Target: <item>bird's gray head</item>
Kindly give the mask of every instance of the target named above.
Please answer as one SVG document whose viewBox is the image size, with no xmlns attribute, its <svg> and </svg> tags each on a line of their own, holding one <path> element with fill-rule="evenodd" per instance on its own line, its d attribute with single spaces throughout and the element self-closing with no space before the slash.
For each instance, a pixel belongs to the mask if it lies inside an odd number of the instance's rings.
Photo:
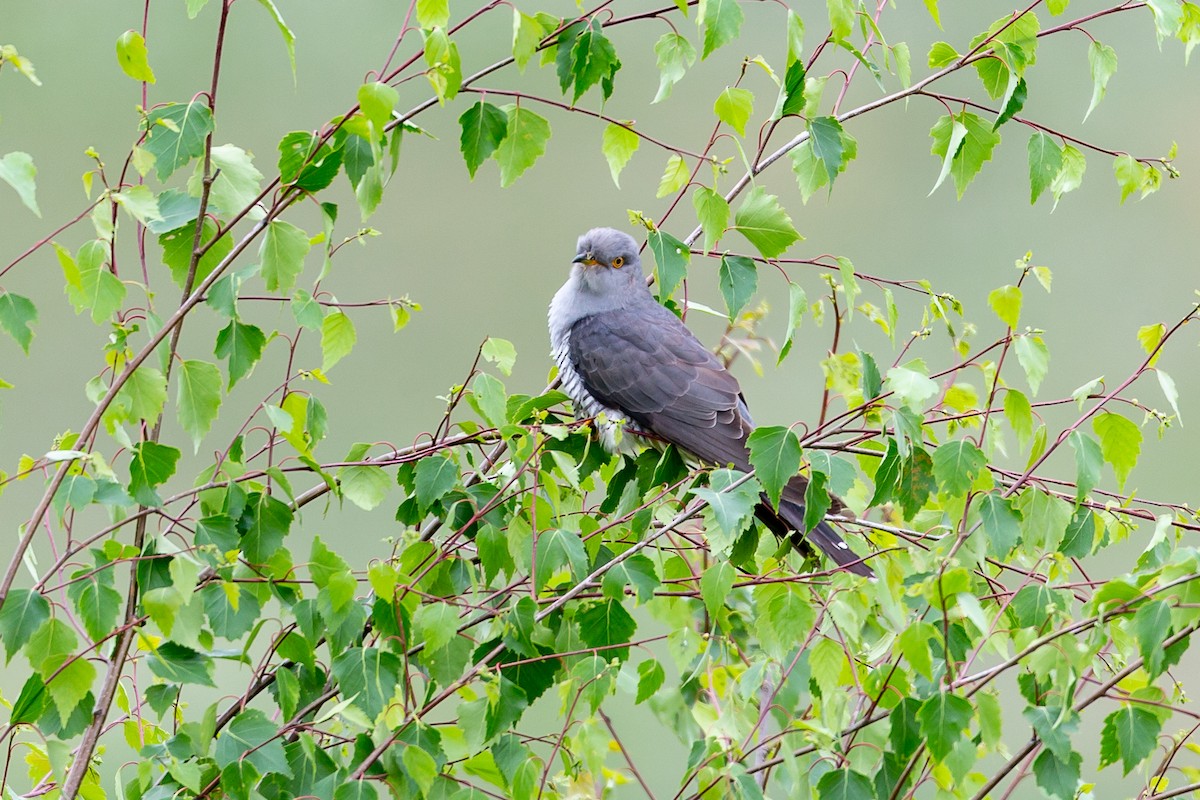
<svg viewBox="0 0 1200 800">
<path fill-rule="evenodd" d="M 640 260 L 636 241 L 626 233 L 610 228 L 593 228 L 578 238 L 576 255 L 572 262 L 589 267 L 620 269 L 628 268 L 632 271 L 640 271 Z"/>
<path fill-rule="evenodd" d="M 572 262 L 582 288 L 598 294 L 608 294 L 634 287 L 645 287 L 637 243 L 629 234 L 610 228 L 593 228 L 578 238 L 576 255 Z"/>
</svg>

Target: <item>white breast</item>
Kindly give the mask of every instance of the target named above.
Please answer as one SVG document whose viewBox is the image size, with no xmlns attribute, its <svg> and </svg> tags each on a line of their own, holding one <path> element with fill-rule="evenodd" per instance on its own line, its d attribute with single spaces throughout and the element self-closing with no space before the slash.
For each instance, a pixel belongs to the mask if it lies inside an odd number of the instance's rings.
<svg viewBox="0 0 1200 800">
<path fill-rule="evenodd" d="M 573 401 L 577 418 L 604 417 L 597 424 L 600 440 L 605 449 L 610 452 L 625 451 L 633 453 L 636 446 L 631 437 L 620 436 L 621 432 L 628 420 L 621 412 L 602 403 L 590 393 L 571 360 L 570 351 L 571 327 L 581 318 L 572 312 L 571 298 L 577 291 L 573 276 L 556 294 L 549 307 L 548 320 L 553 357 L 558 367 L 558 374 L 562 389 Z"/>
</svg>

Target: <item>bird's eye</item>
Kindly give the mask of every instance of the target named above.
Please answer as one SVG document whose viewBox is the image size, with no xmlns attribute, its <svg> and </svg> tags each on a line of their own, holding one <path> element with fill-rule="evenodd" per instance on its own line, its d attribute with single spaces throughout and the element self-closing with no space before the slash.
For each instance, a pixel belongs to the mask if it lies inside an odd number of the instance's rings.
<svg viewBox="0 0 1200 800">
<path fill-rule="evenodd" d="M 620 268 L 624 265 L 625 261 L 623 257 L 617 256 L 612 260 L 611 264 L 613 268 Z"/>
</svg>

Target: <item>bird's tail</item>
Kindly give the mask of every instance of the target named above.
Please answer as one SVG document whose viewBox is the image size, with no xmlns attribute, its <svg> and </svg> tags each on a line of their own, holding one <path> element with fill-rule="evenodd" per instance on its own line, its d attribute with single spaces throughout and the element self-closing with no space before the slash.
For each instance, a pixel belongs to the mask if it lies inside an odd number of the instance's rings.
<svg viewBox="0 0 1200 800">
<path fill-rule="evenodd" d="M 861 557 L 852 551 L 838 533 L 825 521 L 819 522 L 815 528 L 807 533 L 803 533 L 805 509 L 802 504 L 786 499 L 781 500 L 777 512 L 771 508 L 765 496 L 756 510 L 758 517 L 778 535 L 787 537 L 796 548 L 802 552 L 808 549 L 808 543 L 814 544 L 817 548 L 841 567 L 855 574 L 872 578 L 875 574 L 863 561 Z"/>
</svg>

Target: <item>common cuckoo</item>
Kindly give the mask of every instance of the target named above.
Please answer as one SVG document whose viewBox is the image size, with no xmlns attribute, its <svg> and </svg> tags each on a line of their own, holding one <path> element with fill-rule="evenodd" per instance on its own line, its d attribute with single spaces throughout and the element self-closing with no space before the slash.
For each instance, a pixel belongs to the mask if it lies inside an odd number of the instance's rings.
<svg viewBox="0 0 1200 800">
<path fill-rule="evenodd" d="M 676 315 L 653 299 L 643 277 L 637 243 L 628 234 L 609 228 L 594 228 L 580 237 L 569 278 L 551 301 L 548 318 L 552 351 L 563 387 L 581 417 L 605 416 L 600 432 L 605 448 L 612 451 L 630 440 L 620 429 L 675 445 L 692 458 L 711 465 L 730 465 L 746 473 L 752 469 L 747 441 L 754 427 L 737 380 Z M 755 514 L 767 527 L 799 548 L 805 537 L 840 566 L 865 577 L 874 574 L 825 521 L 804 534 L 804 502 L 807 479 L 797 474 L 785 485 L 777 510 L 764 494 Z"/>
</svg>

